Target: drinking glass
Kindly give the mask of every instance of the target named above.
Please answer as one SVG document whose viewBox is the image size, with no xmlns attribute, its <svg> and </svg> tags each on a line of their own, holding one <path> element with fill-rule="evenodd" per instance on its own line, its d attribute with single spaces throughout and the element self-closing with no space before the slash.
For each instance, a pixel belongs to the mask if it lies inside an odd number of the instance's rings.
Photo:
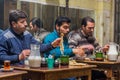
<svg viewBox="0 0 120 80">
<path fill-rule="evenodd" d="M 61 55 L 60 58 L 60 62 L 61 66 L 68 66 L 69 64 L 69 56 L 67 55 Z"/>
<path fill-rule="evenodd" d="M 48 66 L 48 69 L 53 69 L 54 67 L 54 59 L 52 58 L 48 58 L 47 62 Z"/>
<path fill-rule="evenodd" d="M 9 60 L 5 60 L 4 63 L 4 69 L 10 70 L 10 61 Z"/>
</svg>

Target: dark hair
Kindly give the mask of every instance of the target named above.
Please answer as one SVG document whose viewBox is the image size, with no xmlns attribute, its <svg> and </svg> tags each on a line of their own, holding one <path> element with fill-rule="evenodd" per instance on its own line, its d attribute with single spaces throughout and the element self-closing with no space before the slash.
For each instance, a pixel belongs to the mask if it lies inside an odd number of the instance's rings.
<svg viewBox="0 0 120 80">
<path fill-rule="evenodd" d="M 88 17 L 84 17 L 82 20 L 81 25 L 84 25 L 84 27 L 87 26 L 87 22 L 89 21 L 90 22 L 95 23 L 94 19 L 90 18 L 92 17 L 86 16 Z"/>
<path fill-rule="evenodd" d="M 43 22 L 39 19 L 41 18 L 33 17 L 35 18 L 31 19 L 30 23 L 31 21 L 33 26 L 35 25 L 39 28 L 43 27 Z"/>
<path fill-rule="evenodd" d="M 16 22 L 21 18 L 27 18 L 28 17 L 26 13 L 21 10 L 11 10 L 9 13 L 9 22 L 12 27 L 12 21 Z"/>
<path fill-rule="evenodd" d="M 62 16 L 60 16 L 56 19 L 55 24 L 56 25 L 61 26 L 63 22 L 70 23 L 71 23 L 71 21 L 68 17 Z"/>
</svg>

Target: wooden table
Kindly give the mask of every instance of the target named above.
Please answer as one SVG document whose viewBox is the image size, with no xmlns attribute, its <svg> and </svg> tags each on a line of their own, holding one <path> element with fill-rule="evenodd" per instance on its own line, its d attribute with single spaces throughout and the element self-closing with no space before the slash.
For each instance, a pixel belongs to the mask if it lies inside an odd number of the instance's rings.
<svg viewBox="0 0 120 80">
<path fill-rule="evenodd" d="M 84 66 L 76 66 L 62 67 L 52 69 L 44 68 L 36 68 L 36 69 L 25 66 L 14 66 L 15 69 L 20 70 L 24 70 L 28 72 L 28 74 L 23 76 L 24 79 L 39 80 L 57 80 L 67 78 L 74 77 L 78 77 L 85 76 L 86 78 L 86 80 L 91 80 L 91 72 L 92 68 L 97 67 L 94 65 L 86 65 Z"/>
<path fill-rule="evenodd" d="M 104 70 L 105 71 L 106 69 L 106 74 L 108 78 L 115 78 L 115 80 L 120 80 L 120 62 L 116 62 L 106 61 L 84 61 L 76 60 L 76 62 L 80 62 L 94 65 L 97 65 L 97 67 L 93 69 Z M 115 74 L 115 72 L 116 72 L 116 73 Z"/>
<path fill-rule="evenodd" d="M 0 80 L 22 80 L 22 75 L 28 73 L 26 71 L 22 71 L 14 70 L 11 72 L 4 72 L 0 71 Z"/>
</svg>

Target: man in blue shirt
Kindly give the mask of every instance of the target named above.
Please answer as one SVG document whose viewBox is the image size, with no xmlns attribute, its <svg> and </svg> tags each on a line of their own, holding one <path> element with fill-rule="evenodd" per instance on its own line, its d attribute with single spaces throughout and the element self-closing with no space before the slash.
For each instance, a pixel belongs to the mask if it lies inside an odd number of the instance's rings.
<svg viewBox="0 0 120 80">
<path fill-rule="evenodd" d="M 73 48 L 69 48 L 67 36 L 68 32 L 69 32 L 71 20 L 67 17 L 63 16 L 59 17 L 58 17 L 55 22 L 55 30 L 51 33 L 47 35 L 44 39 L 44 43 L 50 43 L 56 39 L 59 38 L 61 33 L 65 34 L 64 35 L 63 39 L 64 51 L 63 53 L 66 55 L 73 56 L 75 55 L 73 54 L 77 54 L 82 56 L 83 54 L 84 56 L 84 52 L 82 48 L 78 48 L 80 49 L 76 48 L 71 49 Z M 47 58 L 49 54 L 54 55 L 55 59 L 60 57 L 61 55 L 60 47 L 59 46 L 53 49 L 54 50 L 48 51 L 45 55 Z"/>
<path fill-rule="evenodd" d="M 0 64 L 3 64 L 4 60 L 10 60 L 12 64 L 24 64 L 24 60 L 30 55 L 30 44 L 39 44 L 40 46 L 40 52 L 45 53 L 43 52 L 48 51 L 55 48 L 55 47 L 59 45 L 61 39 L 59 38 L 52 42 L 48 44 L 42 44 L 35 40 L 31 34 L 27 31 L 26 32 L 27 22 L 27 13 L 26 15 L 23 11 L 19 10 L 12 10 L 11 12 L 10 10 L 9 17 L 10 28 L 3 32 L 0 36 Z"/>
<path fill-rule="evenodd" d="M 67 17 L 61 16 L 62 17 L 58 17 L 55 22 L 55 30 L 51 33 L 47 35 L 44 39 L 44 43 L 50 44 L 48 43 L 50 43 L 56 39 L 59 38 L 61 33 L 64 35 L 63 40 L 64 52 L 63 52 L 65 55 L 74 56 L 74 54 L 77 54 L 82 56 L 83 54 L 84 56 L 84 52 L 82 48 L 73 48 L 75 49 L 69 48 L 67 36 L 68 32 L 69 32 L 71 20 Z M 54 55 L 55 60 L 56 59 L 60 57 L 62 53 L 61 54 L 60 47 L 57 47 L 52 50 L 47 52 L 45 56 L 48 57 L 48 55 L 51 55 L 49 54 Z M 62 79 L 65 80 L 75 80 L 75 78 L 70 78 L 68 79 Z"/>
</svg>

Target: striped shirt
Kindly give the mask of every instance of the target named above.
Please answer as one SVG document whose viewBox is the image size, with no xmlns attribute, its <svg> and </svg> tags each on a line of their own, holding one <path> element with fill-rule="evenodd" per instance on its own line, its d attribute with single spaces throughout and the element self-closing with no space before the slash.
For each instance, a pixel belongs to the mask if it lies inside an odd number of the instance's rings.
<svg viewBox="0 0 120 80">
<path fill-rule="evenodd" d="M 79 29 L 75 31 L 72 31 L 68 34 L 68 43 L 69 43 L 69 46 L 70 48 L 76 48 L 76 47 L 79 47 L 84 45 L 91 45 L 94 46 L 94 49 L 97 50 L 97 51 L 101 49 L 101 47 L 100 47 L 99 43 L 96 40 L 94 36 L 87 36 L 83 34 L 81 31 L 81 29 Z M 91 51 L 89 51 L 87 50 L 87 52 L 88 54 L 91 53 Z M 92 52 L 93 52 L 93 51 Z"/>
</svg>

